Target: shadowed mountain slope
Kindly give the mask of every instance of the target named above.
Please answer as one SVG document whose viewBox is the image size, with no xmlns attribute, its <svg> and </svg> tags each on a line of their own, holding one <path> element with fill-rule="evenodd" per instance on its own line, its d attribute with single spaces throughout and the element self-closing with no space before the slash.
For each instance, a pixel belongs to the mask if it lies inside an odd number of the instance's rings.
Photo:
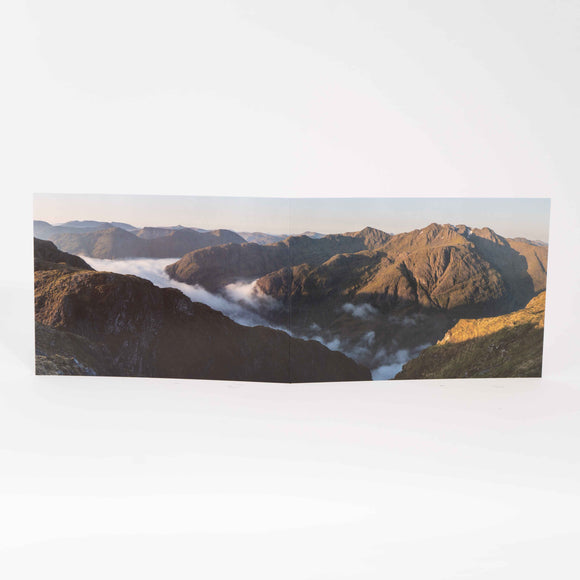
<svg viewBox="0 0 580 580">
<path fill-rule="evenodd" d="M 36 375 L 66 375 L 111 376 L 115 374 L 115 370 L 111 362 L 111 352 L 101 343 L 91 341 L 77 334 L 55 329 L 35 322 L 35 348 L 36 354 L 35 359 Z"/>
<path fill-rule="evenodd" d="M 296 339 L 283 332 L 264 327 L 244 327 L 205 305 L 192 302 L 177 289 L 159 288 L 139 277 L 80 269 L 64 262 L 57 268 L 38 268 L 35 273 L 35 308 L 37 327 L 37 372 L 49 374 L 91 374 L 284 382 L 300 382 L 370 380 L 370 372 L 341 353 L 331 351 L 318 342 Z M 44 254 L 35 256 L 40 266 L 46 263 Z"/>
<path fill-rule="evenodd" d="M 532 242 L 503 238 L 488 228 L 475 229 L 468 238 L 475 246 L 477 252 L 499 271 L 500 271 L 514 298 L 514 306 L 522 306 L 536 293 L 546 288 L 546 276 L 548 248 L 544 246 L 539 246 Z"/>
<path fill-rule="evenodd" d="M 60 251 L 53 242 L 34 238 L 34 270 L 61 269 L 68 267 L 87 270 L 92 270 L 94 269 L 80 257 L 64 252 Z"/>
</svg>

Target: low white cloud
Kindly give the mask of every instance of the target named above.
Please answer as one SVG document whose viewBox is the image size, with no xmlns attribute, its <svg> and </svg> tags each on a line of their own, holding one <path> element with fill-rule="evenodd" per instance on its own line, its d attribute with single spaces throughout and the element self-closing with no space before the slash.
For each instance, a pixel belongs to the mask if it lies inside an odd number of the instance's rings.
<svg viewBox="0 0 580 580">
<path fill-rule="evenodd" d="M 411 349 L 401 349 L 392 354 L 388 355 L 382 348 L 374 357 L 375 365 L 377 360 L 383 359 L 381 364 L 371 370 L 373 380 L 389 380 L 394 378 L 402 369 L 405 364 L 419 355 L 421 351 L 430 346 L 430 343 L 426 343 Z"/>
<path fill-rule="evenodd" d="M 85 256 L 81 256 L 85 261 L 96 270 L 135 275 L 148 279 L 157 285 L 161 285 L 168 278 L 163 269 L 168 265 L 178 260 L 180 258 L 170 258 L 160 259 L 142 258 L 118 260 L 114 259 L 101 259 Z M 162 285 L 166 287 L 167 283 Z"/>
<path fill-rule="evenodd" d="M 372 346 L 375 342 L 375 340 L 376 336 L 374 331 L 369 331 L 362 337 L 362 341 L 366 343 L 368 346 Z"/>
<path fill-rule="evenodd" d="M 309 337 L 301 336 L 297 336 L 297 338 L 301 338 L 305 340 L 313 340 L 319 342 L 325 346 L 330 350 L 335 351 L 339 351 L 344 352 L 342 346 L 340 339 L 336 337 L 329 340 L 324 340 L 321 336 L 317 335 L 318 336 Z"/>
<path fill-rule="evenodd" d="M 323 341 L 323 343 L 326 347 L 330 349 L 330 350 L 337 351 L 341 350 L 341 342 L 339 338 L 335 338 L 330 341 Z"/>
<path fill-rule="evenodd" d="M 265 309 L 270 310 L 276 310 L 281 308 L 281 304 L 274 298 L 269 296 L 259 289 L 257 284 L 257 280 L 250 282 L 234 282 L 224 287 L 225 294 L 230 301 L 236 302 L 247 306 L 255 310 Z"/>
<path fill-rule="evenodd" d="M 225 296 L 217 293 L 211 293 L 198 285 L 191 285 L 173 280 L 165 273 L 165 266 L 175 262 L 178 258 L 153 259 L 151 258 L 116 260 L 100 259 L 82 256 L 85 261 L 96 270 L 139 276 L 150 281 L 158 287 L 170 287 L 178 289 L 195 302 L 200 302 L 212 308 L 221 312 L 236 322 L 245 326 L 266 326 L 286 330 L 281 327 L 272 325 L 256 312 L 257 300 L 263 300 L 258 294 L 254 295 L 251 289 L 254 283 L 231 284 Z M 263 302 L 272 308 L 272 304 L 269 300 L 276 302 L 273 298 L 264 295 L 268 300 Z"/>
<path fill-rule="evenodd" d="M 387 319 L 388 323 L 395 324 L 400 326 L 409 327 L 414 327 L 420 324 L 424 320 L 424 316 L 420 313 L 417 313 L 404 316 L 398 316 L 390 315 Z"/>
<path fill-rule="evenodd" d="M 378 310 L 369 304 L 364 304 L 356 305 L 349 303 L 345 303 L 347 304 L 342 305 L 342 310 L 347 313 L 357 318 L 364 319 L 368 319 L 378 314 Z"/>
<path fill-rule="evenodd" d="M 400 349 L 393 354 L 389 355 L 383 350 L 376 354 L 380 356 L 375 355 L 375 365 L 377 360 L 384 359 L 381 365 L 371 370 L 373 380 L 388 380 L 393 378 L 401 370 L 404 365 L 411 357 L 408 349 Z"/>
<path fill-rule="evenodd" d="M 372 379 L 375 381 L 380 380 L 391 380 L 402 370 L 403 364 L 399 363 L 395 363 L 388 365 L 384 365 L 371 370 Z"/>
</svg>

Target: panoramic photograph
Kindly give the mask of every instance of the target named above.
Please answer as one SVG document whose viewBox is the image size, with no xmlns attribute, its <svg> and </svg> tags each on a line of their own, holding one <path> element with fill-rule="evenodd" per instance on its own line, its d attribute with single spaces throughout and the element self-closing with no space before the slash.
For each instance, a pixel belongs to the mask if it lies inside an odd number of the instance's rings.
<svg viewBox="0 0 580 580">
<path fill-rule="evenodd" d="M 43 375 L 78 375 L 177 378 L 293 383 L 456 378 L 541 377 L 550 205 L 548 198 L 362 198 L 308 198 L 55 194 L 37 194 L 34 198 L 34 245 L 36 374 Z"/>
</svg>

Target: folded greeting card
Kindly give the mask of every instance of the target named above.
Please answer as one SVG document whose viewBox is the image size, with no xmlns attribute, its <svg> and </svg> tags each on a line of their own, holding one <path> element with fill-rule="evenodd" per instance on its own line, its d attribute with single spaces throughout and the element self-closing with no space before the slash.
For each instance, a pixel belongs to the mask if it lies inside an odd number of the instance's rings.
<svg viewBox="0 0 580 580">
<path fill-rule="evenodd" d="M 278 382 L 353 381 L 403 379 L 541 376 L 548 243 L 549 199 L 542 198 L 320 198 L 82 195 L 35 195 L 34 252 L 37 374 L 163 377 Z"/>
</svg>

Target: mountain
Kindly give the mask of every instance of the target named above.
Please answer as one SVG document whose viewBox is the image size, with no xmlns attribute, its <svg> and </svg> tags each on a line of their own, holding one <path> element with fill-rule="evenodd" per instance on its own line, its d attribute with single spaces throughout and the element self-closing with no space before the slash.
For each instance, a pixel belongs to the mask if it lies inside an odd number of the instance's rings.
<svg viewBox="0 0 580 580">
<path fill-rule="evenodd" d="M 107 229 L 111 227 L 117 227 L 128 231 L 132 231 L 138 229 L 134 226 L 123 222 L 106 222 L 90 220 L 73 220 L 58 225 L 57 227 L 64 228 L 71 228 L 85 230 L 98 230 Z"/>
<path fill-rule="evenodd" d="M 35 271 L 39 270 L 58 269 L 64 269 L 68 266 L 79 269 L 93 270 L 93 268 L 85 262 L 82 258 L 59 250 L 53 242 L 34 238 L 34 267 Z"/>
<path fill-rule="evenodd" d="M 545 242 L 540 240 L 530 240 L 526 238 L 521 237 L 517 237 L 512 240 L 517 241 L 529 244 L 543 247 L 547 247 L 549 245 Z"/>
<path fill-rule="evenodd" d="M 264 327 L 244 327 L 205 305 L 193 302 L 178 290 L 171 288 L 160 288 L 139 277 L 95 271 L 59 252 L 50 242 L 40 241 L 35 244 L 35 301 L 37 372 L 41 374 L 68 374 L 165 377 L 280 382 L 301 382 L 371 380 L 370 371 L 341 353 L 332 351 L 318 342 L 293 338 L 283 332 Z M 49 262 L 50 252 L 58 262 Z"/>
<path fill-rule="evenodd" d="M 423 379 L 479 377 L 541 377 L 542 364 L 543 332 L 545 308 L 545 292 L 541 292 L 522 309 L 503 316 L 477 319 L 463 319 L 453 326 L 437 344 L 425 350 L 416 358 L 405 364 L 401 372 L 396 375 L 395 379 Z"/>
<path fill-rule="evenodd" d="M 340 349 L 371 369 L 387 365 L 402 357 L 404 352 L 414 352 L 438 341 L 460 318 L 502 315 L 523 307 L 536 293 L 545 289 L 548 248 L 522 240 L 507 239 L 486 228 L 480 229 L 436 223 L 410 232 L 393 235 L 371 228 L 314 239 L 303 236 L 293 236 L 280 243 L 263 246 L 248 244 L 203 249 L 189 253 L 165 269 L 170 277 L 185 283 L 201 285 L 211 292 L 221 292 L 226 285 L 234 282 L 255 280 L 256 290 L 277 300 L 283 306 L 263 314 L 275 325 L 289 325 L 293 334 L 341 345 Z"/>
<path fill-rule="evenodd" d="M 199 232 L 190 228 L 161 228 L 145 227 L 131 232 L 119 227 L 112 227 L 83 231 L 70 231 L 70 227 L 65 231 L 59 226 L 51 226 L 45 222 L 35 222 L 35 230 L 37 237 L 51 240 L 62 250 L 73 253 L 97 258 L 116 259 L 145 257 L 150 258 L 158 258 L 179 257 L 193 250 L 206 247 L 232 243 L 237 244 L 244 242 L 243 238 L 230 230 L 217 230 L 210 232 Z"/>
<path fill-rule="evenodd" d="M 366 227 L 360 231 L 343 234 L 344 235 L 360 239 L 362 240 L 366 249 L 373 250 L 381 248 L 385 246 L 393 236 L 392 235 L 375 228 L 370 227 Z"/>
<path fill-rule="evenodd" d="M 240 236 L 244 238 L 246 242 L 251 243 L 256 243 L 261 245 L 265 245 L 272 244 L 282 241 L 289 236 L 283 235 L 277 235 L 260 232 L 237 232 Z"/>
<path fill-rule="evenodd" d="M 266 245 L 250 244 L 230 245 L 193 251 L 166 268 L 168 275 L 176 280 L 191 284 L 198 284 L 213 292 L 226 284 L 242 279 L 252 279 L 263 276 L 281 269 L 302 264 L 320 265 L 336 254 L 360 252 L 367 249 L 367 244 L 374 248 L 382 234 L 386 239 L 389 234 L 368 228 L 358 233 L 329 235 L 316 239 L 305 236 L 291 236 L 282 242 Z"/>
<path fill-rule="evenodd" d="M 431 224 L 423 229 L 393 236 L 367 228 L 351 235 L 364 242 L 364 246 L 369 249 L 347 254 L 335 254 L 323 263 L 305 263 L 271 272 L 258 280 L 257 284 L 261 291 L 283 301 L 292 301 L 295 307 L 334 299 L 352 302 L 369 303 L 376 307 L 401 308 L 416 306 L 429 309 L 442 309 L 462 315 L 472 312 L 492 314 L 509 311 L 522 306 L 537 292 L 545 289 L 547 261 L 547 248 L 520 241 L 505 239 L 488 229 L 474 230 L 461 226 Z"/>
<path fill-rule="evenodd" d="M 318 239 L 319 239 L 325 236 L 326 235 L 318 232 L 309 231 L 305 231 L 300 234 L 301 235 L 307 236 L 311 238 Z"/>
<path fill-rule="evenodd" d="M 506 239 L 487 228 L 472 230 L 469 240 L 474 243 L 477 252 L 497 269 L 502 275 L 514 299 L 513 307 L 521 307 L 536 293 L 546 288 L 546 281 L 548 247 L 538 245 L 523 239 Z"/>
<path fill-rule="evenodd" d="M 183 228 L 163 227 L 143 227 L 132 232 L 138 237 L 144 239 L 154 239 L 171 235 L 175 230 L 180 230 Z"/>
<path fill-rule="evenodd" d="M 149 244 L 132 233 L 119 228 L 112 227 L 107 229 L 80 233 L 62 233 L 50 238 L 61 250 L 76 254 L 93 257 L 110 259 L 132 257 L 143 257 L 147 255 L 146 249 Z"/>
<path fill-rule="evenodd" d="M 273 244 L 284 240 L 291 236 L 284 234 L 279 235 L 260 232 L 238 232 L 248 243 L 256 243 L 263 245 Z M 310 231 L 305 231 L 295 237 L 305 236 L 316 239 L 322 238 L 326 234 Z"/>
<path fill-rule="evenodd" d="M 56 227 L 45 221 L 39 220 L 34 220 L 33 225 L 34 237 L 42 239 L 49 239 L 54 232 L 54 228 Z"/>
<path fill-rule="evenodd" d="M 79 220 L 71 221 L 58 225 L 52 225 L 46 221 L 38 220 L 33 221 L 34 234 L 35 238 L 48 239 L 52 241 L 59 235 L 67 233 L 77 234 L 91 232 L 113 228 L 113 227 L 122 229 L 126 231 L 134 231 L 139 229 L 131 225 L 121 222 L 106 222 L 90 220 Z"/>
</svg>

